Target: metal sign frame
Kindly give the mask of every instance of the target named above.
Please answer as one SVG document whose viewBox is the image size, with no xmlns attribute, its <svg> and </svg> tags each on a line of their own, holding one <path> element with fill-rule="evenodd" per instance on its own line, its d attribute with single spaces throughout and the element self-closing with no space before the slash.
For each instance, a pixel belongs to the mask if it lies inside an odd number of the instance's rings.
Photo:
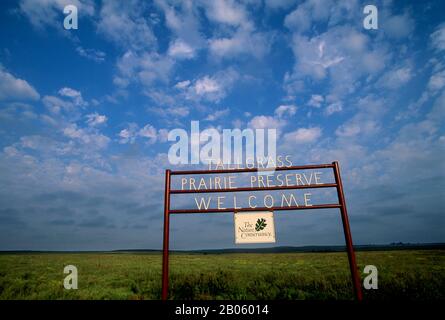
<svg viewBox="0 0 445 320">
<path fill-rule="evenodd" d="M 229 169 L 215 170 L 194 170 L 172 171 L 167 169 L 165 175 L 164 221 L 163 238 L 162 291 L 162 300 L 168 299 L 169 275 L 169 230 L 170 214 L 177 214 L 208 213 L 231 212 L 268 211 L 295 210 L 301 210 L 339 208 L 340 210 L 348 257 L 354 293 L 357 300 L 361 301 L 363 296 L 355 256 L 344 194 L 339 165 L 336 160 L 330 164 L 308 165 L 301 166 L 279 167 L 274 168 L 275 171 L 282 171 L 303 170 L 332 168 L 334 173 L 335 183 L 284 186 L 262 187 L 242 187 L 227 189 L 175 190 L 171 190 L 171 175 L 193 175 L 216 174 L 259 172 L 258 168 Z M 267 207 L 244 208 L 206 209 L 202 210 L 196 209 L 184 209 L 170 210 L 170 194 L 179 194 L 214 193 L 277 190 L 300 189 L 313 189 L 315 188 L 337 188 L 338 204 L 323 204 L 307 206 Z"/>
</svg>

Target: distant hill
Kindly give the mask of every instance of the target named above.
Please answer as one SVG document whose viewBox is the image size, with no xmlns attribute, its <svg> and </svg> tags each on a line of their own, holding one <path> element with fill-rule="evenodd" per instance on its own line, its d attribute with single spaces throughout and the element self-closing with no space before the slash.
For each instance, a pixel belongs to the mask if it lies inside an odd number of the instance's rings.
<svg viewBox="0 0 445 320">
<path fill-rule="evenodd" d="M 216 249 L 194 250 L 173 250 L 170 252 L 199 253 L 203 254 L 246 253 L 282 253 L 305 252 L 340 252 L 346 250 L 346 246 L 301 246 L 297 247 L 289 246 L 278 246 L 280 247 L 260 248 L 238 248 Z M 380 245 L 357 245 L 353 247 L 357 251 L 376 251 L 399 250 L 418 250 L 445 249 L 445 243 L 415 244 L 410 244 L 396 243 L 398 244 Z"/>
<path fill-rule="evenodd" d="M 322 245 L 320 246 L 283 246 L 264 248 L 232 248 L 212 249 L 190 250 L 171 250 L 169 251 L 175 253 L 194 254 L 216 254 L 239 253 L 286 253 L 309 252 L 338 252 L 345 251 L 346 247 L 341 245 L 333 246 Z M 379 245 L 370 244 L 368 245 L 355 245 L 354 248 L 357 251 L 377 251 L 400 250 L 430 250 L 434 249 L 445 250 L 445 243 L 414 243 L 395 243 Z M 119 249 L 121 250 L 101 251 L 54 251 L 32 250 L 28 250 L 0 251 L 0 254 L 13 253 L 161 253 L 163 250 L 153 249 Z"/>
<path fill-rule="evenodd" d="M 346 250 L 346 246 L 336 245 L 338 246 L 329 246 L 324 245 L 320 246 L 300 246 L 296 247 L 292 246 L 283 246 L 264 248 L 234 248 L 212 249 L 190 250 L 170 250 L 170 252 L 179 253 L 213 254 L 236 253 L 282 253 L 305 252 L 340 252 Z M 400 243 L 394 243 L 383 245 L 375 245 L 371 244 L 367 245 L 357 245 L 353 247 L 357 251 L 376 251 L 399 250 L 418 250 L 445 249 L 445 243 L 438 243 L 418 244 L 404 243 L 398 242 Z M 162 250 L 145 250 L 115 250 L 112 252 L 162 252 Z"/>
</svg>

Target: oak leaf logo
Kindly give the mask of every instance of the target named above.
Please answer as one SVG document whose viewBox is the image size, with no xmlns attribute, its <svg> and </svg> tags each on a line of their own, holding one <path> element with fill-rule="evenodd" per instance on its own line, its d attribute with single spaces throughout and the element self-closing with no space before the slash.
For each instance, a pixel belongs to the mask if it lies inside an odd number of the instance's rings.
<svg viewBox="0 0 445 320">
<path fill-rule="evenodd" d="M 260 231 L 264 229 L 267 225 L 265 222 L 267 221 L 263 218 L 259 219 L 258 219 L 256 223 L 255 228 L 256 231 Z"/>
</svg>

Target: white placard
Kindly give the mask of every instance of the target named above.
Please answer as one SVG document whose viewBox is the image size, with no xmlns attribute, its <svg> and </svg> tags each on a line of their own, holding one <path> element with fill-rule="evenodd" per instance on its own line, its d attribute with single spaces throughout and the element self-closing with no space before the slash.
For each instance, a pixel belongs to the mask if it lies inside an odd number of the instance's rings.
<svg viewBox="0 0 445 320">
<path fill-rule="evenodd" d="M 252 243 L 276 243 L 275 234 L 274 221 L 273 216 L 273 212 L 265 211 L 256 211 L 258 212 L 246 213 L 234 213 L 235 239 L 235 244 Z"/>
</svg>

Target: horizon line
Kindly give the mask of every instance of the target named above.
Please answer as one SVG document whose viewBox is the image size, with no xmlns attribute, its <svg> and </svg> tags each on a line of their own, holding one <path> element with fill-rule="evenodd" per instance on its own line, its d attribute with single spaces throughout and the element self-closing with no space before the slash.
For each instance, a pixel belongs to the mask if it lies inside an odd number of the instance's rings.
<svg viewBox="0 0 445 320">
<path fill-rule="evenodd" d="M 163 252 L 162 248 L 158 249 L 142 248 L 143 249 L 129 248 L 123 249 L 95 250 L 96 249 L 88 250 L 55 250 L 33 249 L 20 249 L 0 250 L 0 253 L 18 253 L 22 252 L 49 253 L 92 253 L 135 252 L 147 251 L 154 252 Z M 239 247 L 214 248 L 206 249 L 201 248 L 199 249 L 173 249 L 168 252 L 194 252 L 217 251 L 223 251 L 232 250 L 236 251 L 245 250 L 257 251 L 264 250 L 282 249 L 286 248 L 288 249 L 311 248 L 344 248 L 347 246 L 345 245 L 312 245 L 290 246 L 278 246 L 257 248 Z M 421 246 L 419 247 L 428 246 L 445 246 L 445 242 L 418 243 L 390 242 L 392 243 L 376 244 L 362 244 L 354 245 L 355 248 L 372 247 L 398 247 Z"/>
</svg>

